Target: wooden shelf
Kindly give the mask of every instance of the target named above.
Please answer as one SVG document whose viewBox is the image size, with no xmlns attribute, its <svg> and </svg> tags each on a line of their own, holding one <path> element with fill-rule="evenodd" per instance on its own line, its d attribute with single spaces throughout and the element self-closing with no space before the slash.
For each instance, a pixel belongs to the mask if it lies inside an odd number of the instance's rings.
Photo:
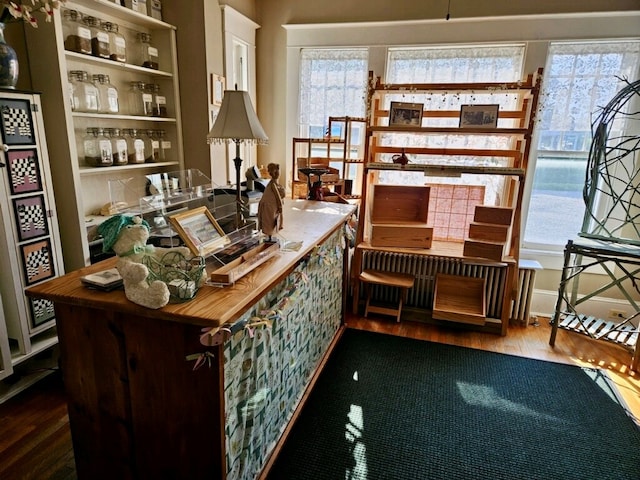
<svg viewBox="0 0 640 480">
<path fill-rule="evenodd" d="M 432 318 L 476 325 L 484 325 L 486 317 L 485 278 L 475 278 L 444 274 L 437 274 L 434 293 L 434 304 L 432 314 Z"/>
</svg>

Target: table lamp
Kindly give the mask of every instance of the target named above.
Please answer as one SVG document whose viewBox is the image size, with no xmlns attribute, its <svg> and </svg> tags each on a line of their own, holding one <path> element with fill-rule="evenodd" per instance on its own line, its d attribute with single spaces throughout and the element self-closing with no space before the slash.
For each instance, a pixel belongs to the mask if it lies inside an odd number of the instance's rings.
<svg viewBox="0 0 640 480">
<path fill-rule="evenodd" d="M 268 144 L 268 138 L 258 119 L 247 91 L 233 90 L 225 90 L 221 107 L 213 126 L 207 136 L 208 143 L 229 143 L 234 142 L 236 146 L 236 154 L 234 161 L 236 176 L 236 229 L 240 228 L 244 223 L 242 212 L 242 205 L 240 189 L 241 185 L 240 176 L 242 160 L 240 156 L 240 143 L 247 143 Z"/>
</svg>

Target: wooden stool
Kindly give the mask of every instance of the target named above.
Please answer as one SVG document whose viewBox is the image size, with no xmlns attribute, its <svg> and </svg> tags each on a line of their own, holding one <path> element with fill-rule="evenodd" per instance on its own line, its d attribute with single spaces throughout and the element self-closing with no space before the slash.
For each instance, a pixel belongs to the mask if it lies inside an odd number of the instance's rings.
<svg viewBox="0 0 640 480">
<path fill-rule="evenodd" d="M 403 303 L 407 299 L 408 289 L 413 287 L 415 279 L 413 275 L 407 274 L 389 272 L 385 272 L 373 270 L 364 270 L 359 276 L 359 280 L 365 284 L 367 297 L 364 315 L 366 318 L 369 312 L 395 316 L 397 322 L 399 322 Z M 379 306 L 371 305 L 371 284 L 400 288 L 399 302 L 397 308 Z"/>
</svg>

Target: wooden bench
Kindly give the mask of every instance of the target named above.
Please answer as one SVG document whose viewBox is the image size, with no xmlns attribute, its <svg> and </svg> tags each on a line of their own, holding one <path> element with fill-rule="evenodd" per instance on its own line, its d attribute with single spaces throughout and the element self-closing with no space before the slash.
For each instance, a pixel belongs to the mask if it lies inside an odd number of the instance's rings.
<svg viewBox="0 0 640 480">
<path fill-rule="evenodd" d="M 359 280 L 366 286 L 366 303 L 364 315 L 366 318 L 369 312 L 395 316 L 398 323 L 400 321 L 402 306 L 407 298 L 408 290 L 414 286 L 415 279 L 413 275 L 400 273 L 378 271 L 374 270 L 364 270 L 359 276 Z M 400 288 L 399 300 L 397 308 L 385 306 L 371 305 L 371 285 L 379 285 Z"/>
</svg>

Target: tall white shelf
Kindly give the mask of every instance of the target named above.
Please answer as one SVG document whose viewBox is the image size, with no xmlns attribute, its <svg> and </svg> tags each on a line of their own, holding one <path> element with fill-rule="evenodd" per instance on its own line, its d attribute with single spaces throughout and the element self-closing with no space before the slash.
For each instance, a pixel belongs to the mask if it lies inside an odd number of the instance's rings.
<svg viewBox="0 0 640 480">
<path fill-rule="evenodd" d="M 52 180 L 39 95 L 29 92 L 0 90 L 0 171 L 2 175 L 0 182 L 0 220 L 2 227 L 0 238 L 0 296 L 0 402 L 14 395 L 48 372 L 40 368 L 42 357 L 47 355 L 52 361 L 51 348 L 58 343 L 53 305 L 49 300 L 28 298 L 24 294 L 25 288 L 41 283 L 64 273 L 58 225 L 58 214 L 52 188 Z"/>
<path fill-rule="evenodd" d="M 66 3 L 64 8 L 71 9 L 117 24 L 127 40 L 127 64 L 65 50 L 64 43 L 62 15 L 55 15 L 52 23 L 41 25 L 37 32 L 26 30 L 27 47 L 32 54 L 29 67 L 34 88 L 43 93 L 42 97 L 56 197 L 59 207 L 65 214 L 60 218 L 65 265 L 69 271 L 90 264 L 90 245 L 95 227 L 104 219 L 93 214 L 111 200 L 110 181 L 133 179 L 140 182 L 150 173 L 181 170 L 184 166 L 184 161 L 178 76 L 176 40 L 176 30 L 174 26 L 106 0 L 75 0 Z M 86 128 L 90 126 L 165 130 L 167 139 L 171 142 L 170 154 L 165 162 L 137 164 L 109 167 L 90 167 L 85 164 L 82 143 Z M 119 92 L 120 114 L 86 114 L 72 111 L 68 83 L 69 70 L 83 70 L 91 74 L 108 74 Z M 145 117 L 128 114 L 128 94 L 132 80 L 158 84 L 167 100 L 168 117 Z M 136 39 L 137 32 L 150 33 L 159 54 L 159 70 L 145 68 L 133 63 L 139 49 Z"/>
</svg>

